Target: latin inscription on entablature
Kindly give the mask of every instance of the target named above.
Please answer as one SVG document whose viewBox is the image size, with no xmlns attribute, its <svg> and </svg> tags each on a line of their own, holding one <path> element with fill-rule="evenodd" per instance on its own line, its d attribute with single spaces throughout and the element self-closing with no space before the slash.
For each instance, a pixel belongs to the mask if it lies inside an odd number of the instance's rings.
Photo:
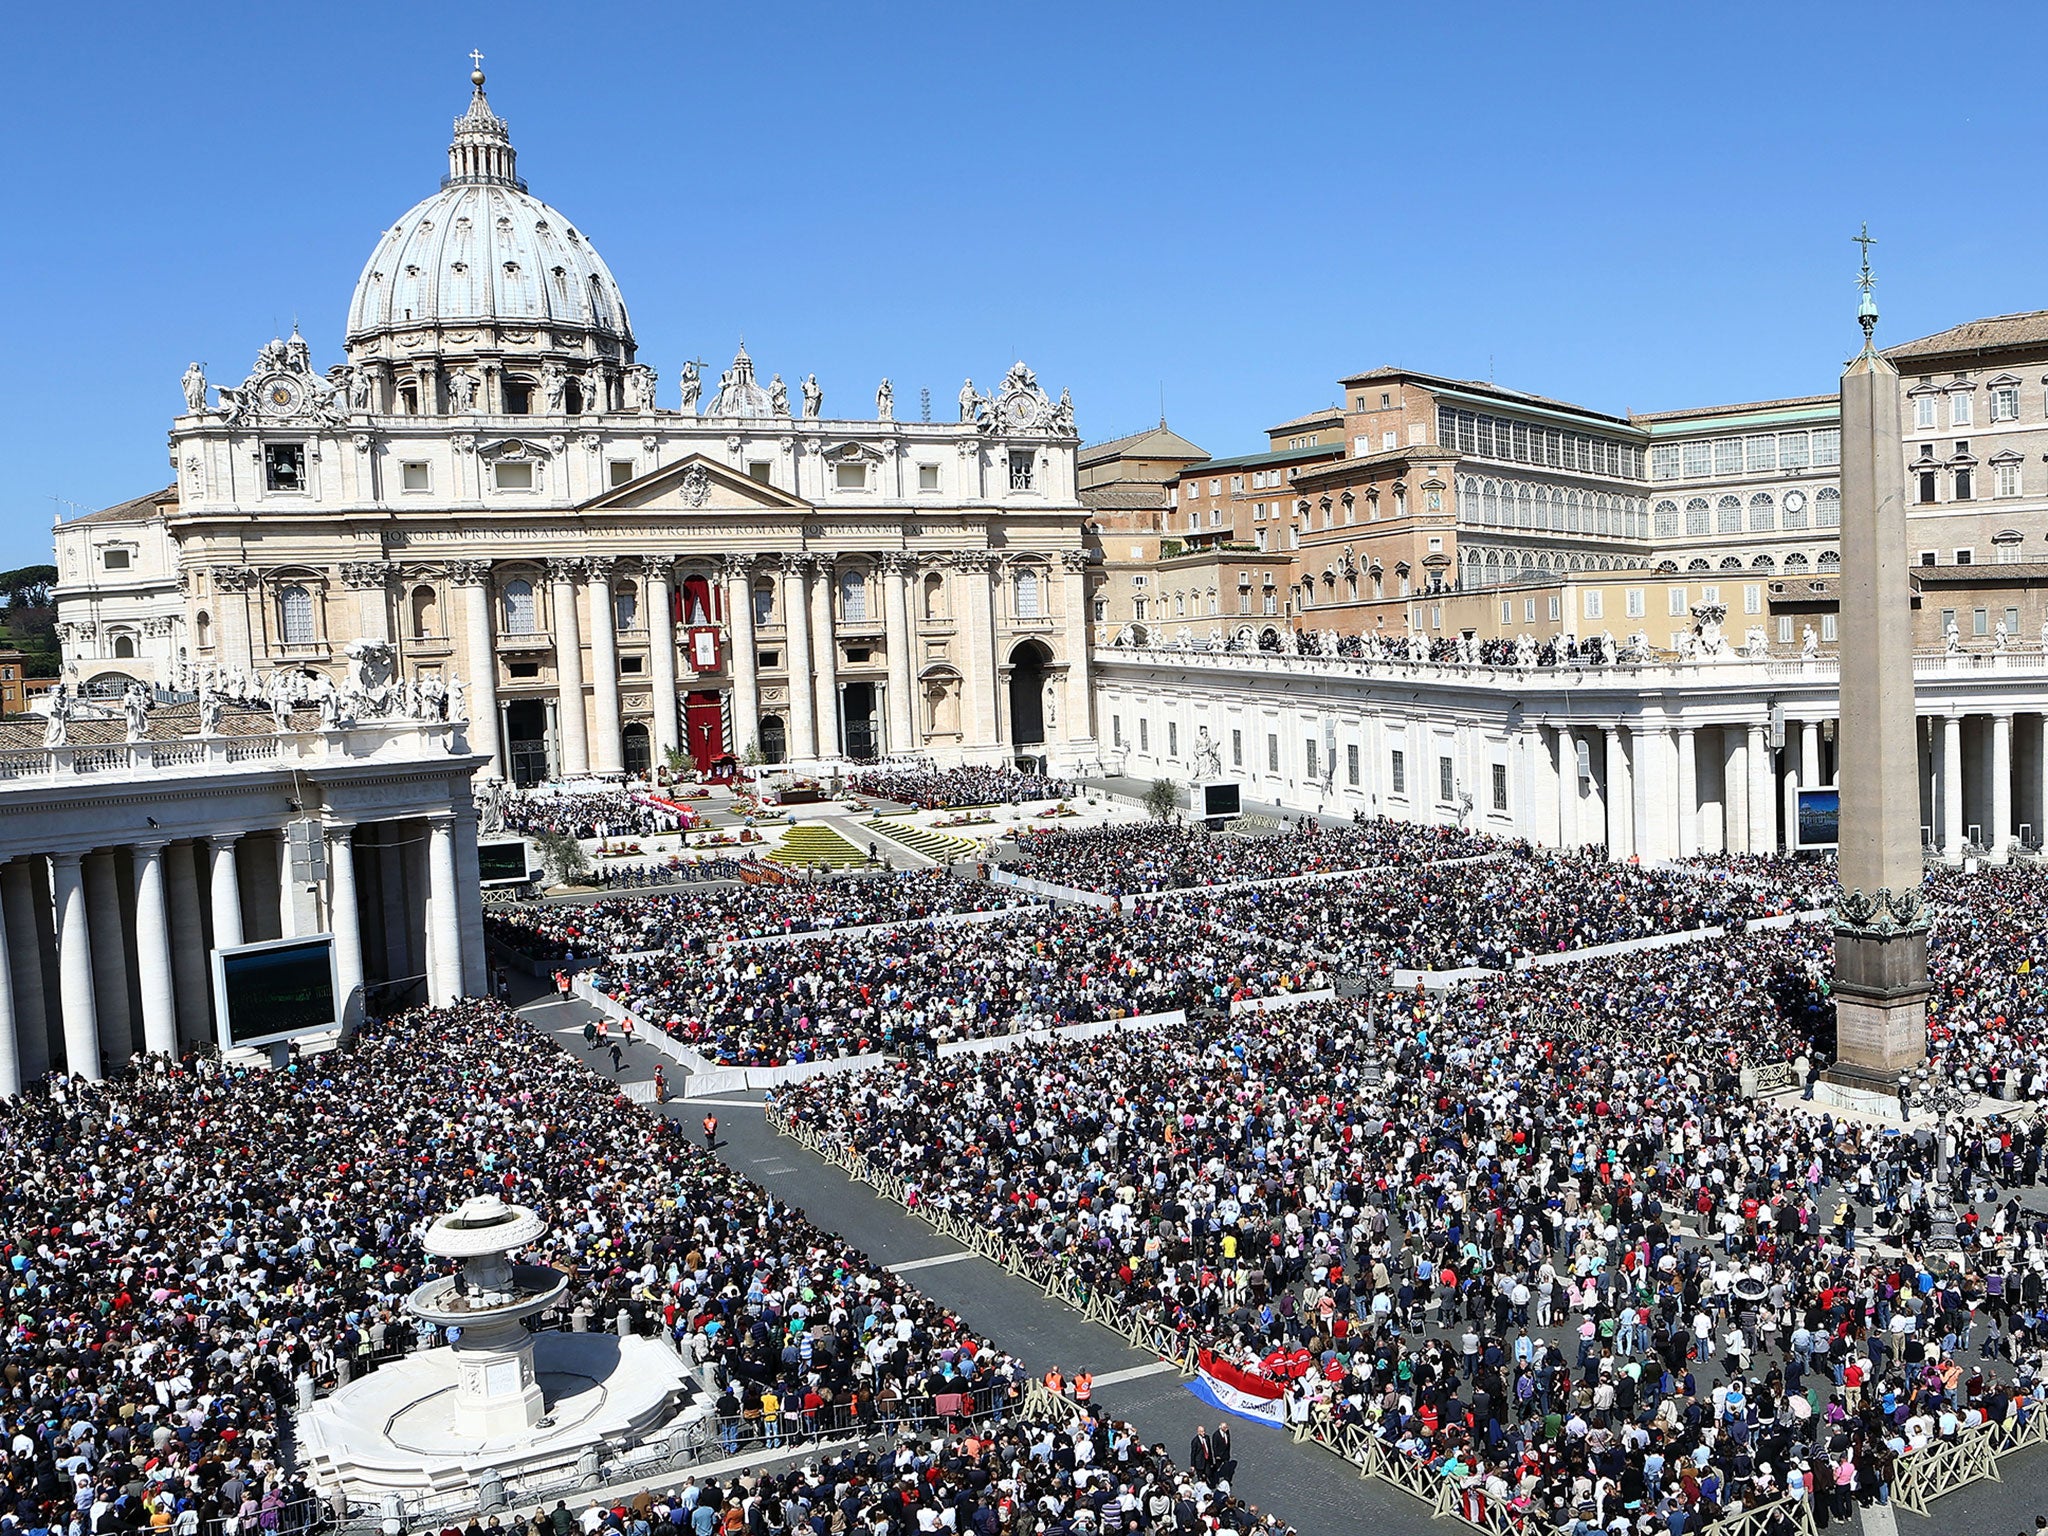
<svg viewBox="0 0 2048 1536">
<path fill-rule="evenodd" d="M 694 517 L 627 527 L 561 526 L 510 526 L 463 528 L 422 528 L 386 530 L 383 540 L 387 546 L 463 544 L 485 545 L 516 542 L 577 543 L 612 541 L 643 543 L 652 535 L 721 544 L 771 537 L 797 537 L 798 525 L 749 522 L 744 524 L 704 526 Z"/>
</svg>

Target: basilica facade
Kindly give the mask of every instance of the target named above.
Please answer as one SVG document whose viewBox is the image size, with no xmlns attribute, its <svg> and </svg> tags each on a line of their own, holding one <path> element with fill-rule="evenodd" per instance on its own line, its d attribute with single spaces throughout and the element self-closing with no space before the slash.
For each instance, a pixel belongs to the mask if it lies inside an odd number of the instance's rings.
<svg viewBox="0 0 2048 1536">
<path fill-rule="evenodd" d="M 500 776 L 523 782 L 639 771 L 677 755 L 708 771 L 730 757 L 813 765 L 918 752 L 938 762 L 1036 760 L 1058 767 L 1093 755 L 1089 678 L 1089 565 L 1076 486 L 1074 413 L 1019 362 L 986 394 L 968 382 L 938 420 L 900 420 L 889 380 L 862 394 L 860 416 L 831 413 L 817 377 L 761 379 L 744 346 L 714 381 L 686 361 L 668 406 L 639 350 L 620 286 L 581 228 L 525 190 L 505 122 L 490 109 L 479 72 L 439 191 L 413 206 L 379 239 L 348 307 L 345 363 L 320 371 L 299 333 L 265 345 L 246 379 L 212 389 L 195 364 L 170 435 L 173 486 L 58 527 L 59 621 L 68 682 L 87 693 L 117 690 L 132 679 L 177 690 L 205 676 L 258 692 L 280 672 L 336 682 L 369 650 L 430 696 L 464 701 L 471 744 Z"/>
</svg>

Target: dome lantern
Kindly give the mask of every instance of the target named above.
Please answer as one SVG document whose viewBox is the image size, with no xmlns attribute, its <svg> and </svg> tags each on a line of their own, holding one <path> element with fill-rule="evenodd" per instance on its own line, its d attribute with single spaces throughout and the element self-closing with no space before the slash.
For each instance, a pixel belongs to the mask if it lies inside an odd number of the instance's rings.
<svg viewBox="0 0 2048 1536">
<path fill-rule="evenodd" d="M 516 177 L 516 154 L 510 143 L 508 124 L 491 110 L 484 89 L 484 72 L 479 68 L 472 72 L 473 96 L 467 112 L 455 120 L 449 152 L 449 173 L 442 183 L 444 188 L 461 184 L 506 184 L 524 192 L 525 184 Z"/>
</svg>

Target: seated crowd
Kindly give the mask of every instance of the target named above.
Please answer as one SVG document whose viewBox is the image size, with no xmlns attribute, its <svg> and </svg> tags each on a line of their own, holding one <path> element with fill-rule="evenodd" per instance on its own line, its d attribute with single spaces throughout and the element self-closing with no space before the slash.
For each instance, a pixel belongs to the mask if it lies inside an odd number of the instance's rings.
<svg viewBox="0 0 2048 1536">
<path fill-rule="evenodd" d="M 1072 780 L 1002 768 L 962 767 L 947 769 L 883 769 L 854 774 L 846 783 L 853 794 L 928 810 L 978 806 L 1009 805 L 1071 798 L 1077 790 Z"/>
<path fill-rule="evenodd" d="M 1166 898 L 1166 908 L 1229 928 L 1287 940 L 1331 959 L 1341 971 L 1371 974 L 1398 968 L 1449 970 L 1464 967 L 1506 968 L 1522 958 L 1701 928 L 1731 926 L 1779 912 L 1783 904 L 1747 882 L 1715 881 L 1684 873 L 1610 861 L 1599 850 L 1554 851 L 1517 843 L 1499 857 L 1474 861 L 1411 863 L 1375 871 L 1369 882 L 1335 879 L 1232 890 L 1191 892 Z"/>
<path fill-rule="evenodd" d="M 1498 852 L 1509 845 L 1484 836 L 1378 818 L 1347 823 L 1304 820 L 1292 830 L 1276 835 L 1221 833 L 1164 823 L 1028 831 L 1017 834 L 1018 857 L 1005 865 L 1019 875 L 1060 885 L 1119 896 L 1459 857 L 1471 857 Z"/>
<path fill-rule="evenodd" d="M 815 881 L 741 885 L 583 904 L 498 906 L 485 913 L 489 938 L 551 969 L 594 963 L 616 951 L 664 950 L 676 955 L 697 954 L 724 942 L 896 922 L 913 922 L 948 914 L 994 910 L 1019 905 L 1017 893 L 981 883 L 956 879 L 942 869 L 839 876 Z"/>
<path fill-rule="evenodd" d="M 1974 1424 L 2048 1407 L 2048 1220 L 2023 1209 L 2014 1191 L 2040 1179 L 2045 1127 L 1978 1126 L 1962 1138 L 1955 1174 L 1967 1268 L 1925 1263 L 1934 1160 L 1927 1140 L 1743 1100 L 1736 1072 L 1760 1023 L 1780 1058 L 1829 1028 L 1824 988 L 1811 969 L 1825 934 L 1775 932 L 1632 954 L 1440 997 L 1399 993 L 1175 1030 L 1034 1043 L 952 1064 L 944 1077 L 894 1067 L 813 1079 L 783 1092 L 781 1110 L 903 1176 L 913 1199 L 981 1223 L 1100 1294 L 1277 1383 L 1293 1421 L 1365 1432 L 1456 1482 L 1467 1513 L 1528 1513 L 1558 1524 L 1685 1533 L 1727 1511 L 1799 1492 L 1838 1517 L 1890 1479 L 1897 1459 Z M 1663 980 L 1622 984 L 1632 966 Z"/>
<path fill-rule="evenodd" d="M 1325 978 L 1272 942 L 1221 935 L 1195 925 L 1163 924 L 1082 907 L 1028 908 L 987 921 L 900 928 L 779 944 L 731 945 L 707 957 L 670 952 L 618 960 L 598 977 L 600 987 L 637 1018 L 723 1065 L 766 1066 L 875 1052 L 920 1056 L 947 1042 L 1180 1009 L 1223 1008 L 1233 1001 L 1321 987 Z"/>
<path fill-rule="evenodd" d="M 622 790 L 510 796 L 503 805 L 505 831 L 529 835 L 557 833 L 581 839 L 598 838 L 601 834 L 608 837 L 645 837 L 676 830 L 678 819 L 674 811 Z"/>
</svg>

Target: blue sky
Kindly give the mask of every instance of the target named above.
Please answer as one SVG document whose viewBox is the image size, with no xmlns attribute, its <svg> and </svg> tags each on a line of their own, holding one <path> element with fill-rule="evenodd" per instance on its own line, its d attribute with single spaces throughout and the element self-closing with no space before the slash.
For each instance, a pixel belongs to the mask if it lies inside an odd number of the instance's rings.
<svg viewBox="0 0 2048 1536">
<path fill-rule="evenodd" d="M 1086 438 L 1137 430 L 1159 416 L 1214 453 L 1256 448 L 1263 426 L 1331 402 L 1341 374 L 1387 362 L 1484 378 L 1620 412 L 1823 390 L 1855 344 L 1852 233 L 1871 223 L 1887 340 L 2048 302 L 2037 266 L 2048 217 L 2027 149 L 2040 132 L 2036 94 L 1929 58 L 1936 23 L 1923 7 L 1525 5 L 1282 7 L 1128 4 L 631 6 L 587 4 L 39 6 L 11 16 L 9 88 L 0 101 L 11 209 L 0 269 L 13 303 L 0 382 L 0 568 L 46 558 L 53 496 L 95 508 L 168 483 L 164 437 L 188 360 L 238 380 L 262 342 L 298 317 L 321 366 L 337 361 L 349 292 L 380 230 L 437 185 L 475 46 L 531 187 L 588 232 L 617 275 L 668 404 L 682 358 L 727 359 L 741 332 L 763 371 L 818 372 L 830 415 L 892 376 L 903 415 L 926 385 L 943 413 L 969 373 L 986 387 L 1020 354 L 1051 389 L 1071 388 Z M 1969 27 L 2016 62 L 2041 54 L 2048 10 L 2006 7 Z"/>
</svg>

